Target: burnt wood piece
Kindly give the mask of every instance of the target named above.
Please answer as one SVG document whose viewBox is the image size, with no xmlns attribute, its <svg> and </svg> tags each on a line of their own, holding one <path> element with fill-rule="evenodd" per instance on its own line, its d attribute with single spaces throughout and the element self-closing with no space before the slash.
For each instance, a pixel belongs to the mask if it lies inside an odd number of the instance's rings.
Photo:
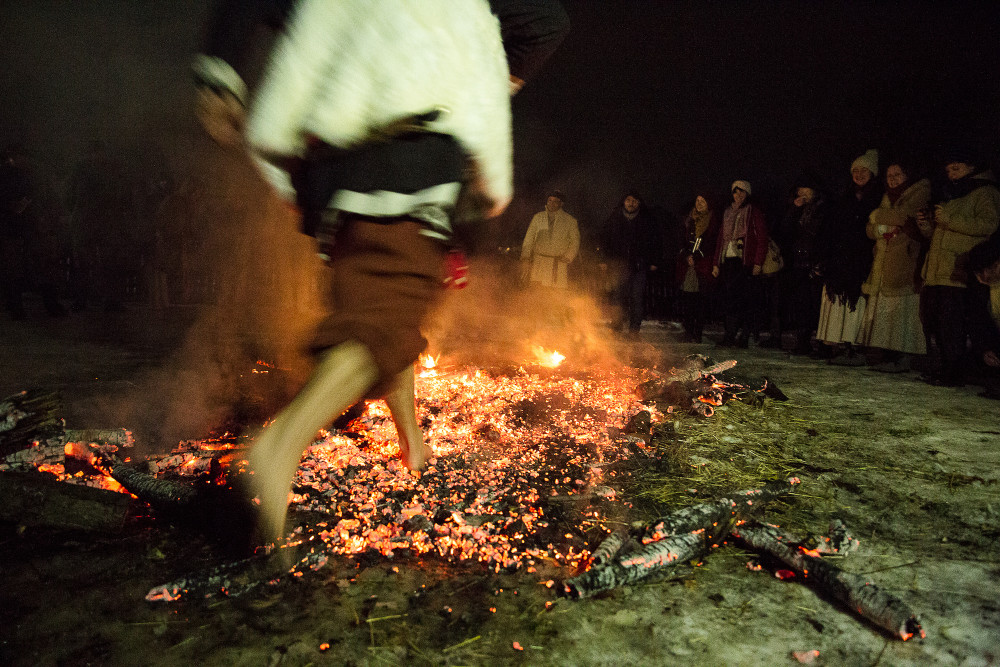
<svg viewBox="0 0 1000 667">
<path fill-rule="evenodd" d="M 922 637 L 926 635 L 913 611 L 901 600 L 879 588 L 864 576 L 843 571 L 828 561 L 809 553 L 797 544 L 788 542 L 787 535 L 773 527 L 753 522 L 734 528 L 733 534 L 744 546 L 781 563 L 794 571 L 799 578 L 819 592 L 843 604 L 856 614 L 899 639 L 905 641 L 916 635 Z"/>
<path fill-rule="evenodd" d="M 302 576 L 309 570 L 319 570 L 329 561 L 328 546 L 319 538 L 313 535 L 298 542 L 294 542 L 264 550 L 251 557 L 225 563 L 206 570 L 194 573 L 150 589 L 145 599 L 151 602 L 172 602 L 182 599 L 196 600 L 218 596 L 237 597 L 256 590 L 265 585 L 274 585 L 290 574 L 294 577 Z"/>
<path fill-rule="evenodd" d="M 721 544 L 737 521 L 759 510 L 768 502 L 789 493 L 799 481 L 796 477 L 783 481 L 770 483 L 761 488 L 741 491 L 728 497 L 682 509 L 637 530 L 628 539 L 619 533 L 613 533 L 595 551 L 587 571 L 564 582 L 563 592 L 571 597 L 582 598 L 634 582 L 699 557 Z"/>
<path fill-rule="evenodd" d="M 647 524 L 633 534 L 638 542 L 647 543 L 671 535 L 684 533 L 700 529 L 712 529 L 714 523 L 720 524 L 730 522 L 753 514 L 764 505 L 791 492 L 801 482 L 798 478 L 792 477 L 782 481 L 772 482 L 758 488 L 740 491 L 733 494 L 731 498 L 725 498 L 684 508 Z"/>
<path fill-rule="evenodd" d="M 663 398 L 671 399 L 672 403 L 679 402 L 678 397 L 687 392 L 679 386 L 698 380 L 703 377 L 720 373 L 732 368 L 738 363 L 734 360 L 727 360 L 705 368 L 699 368 L 673 369 L 671 374 L 661 379 L 646 381 L 635 388 L 635 393 L 640 400 L 645 401 Z"/>
<path fill-rule="evenodd" d="M 159 478 L 140 472 L 134 468 L 116 459 L 112 459 L 108 467 L 109 475 L 140 500 L 159 510 L 181 510 L 193 504 L 198 496 L 196 487 L 186 484 L 182 484 Z"/>
<path fill-rule="evenodd" d="M 671 536 L 650 544 L 628 549 L 627 553 L 619 553 L 580 575 L 566 580 L 563 586 L 563 593 L 574 598 L 585 598 L 599 593 L 642 580 L 656 573 L 664 573 L 667 569 L 700 557 L 712 547 L 706 539 L 705 531 L 695 531 L 679 535 Z"/>
<path fill-rule="evenodd" d="M 0 520 L 8 521 L 27 526 L 102 532 L 114 532 L 122 528 L 125 521 L 131 497 L 121 493 L 58 481 L 47 475 L 36 473 L 0 472 Z"/>
<path fill-rule="evenodd" d="M 63 421 L 57 416 L 60 408 L 58 396 L 53 392 L 42 390 L 26 390 L 0 400 L 0 458 L 31 446 L 33 442 L 57 436 L 63 432 Z"/>
</svg>

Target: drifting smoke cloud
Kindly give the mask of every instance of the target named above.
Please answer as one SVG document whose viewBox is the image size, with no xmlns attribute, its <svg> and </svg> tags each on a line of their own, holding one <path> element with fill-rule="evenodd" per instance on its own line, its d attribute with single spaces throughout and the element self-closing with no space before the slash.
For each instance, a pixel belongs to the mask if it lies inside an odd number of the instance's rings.
<svg viewBox="0 0 1000 667">
<path fill-rule="evenodd" d="M 271 196 L 246 161 L 211 149 L 203 157 L 179 167 L 194 173 L 205 186 L 194 205 L 185 209 L 199 237 L 189 271 L 204 296 L 196 318 L 179 347 L 163 366 L 139 380 L 140 389 L 110 408 L 124 424 L 135 431 L 138 446 L 161 450 L 174 447 L 180 440 L 206 437 L 213 428 L 262 423 L 291 397 L 307 376 L 310 363 L 302 351 L 323 306 L 327 273 L 315 253 L 312 240 L 298 232 L 297 219 L 283 203 Z M 159 225 L 177 221 L 160 220 Z"/>
<path fill-rule="evenodd" d="M 624 350 L 607 325 L 609 314 L 591 294 L 580 291 L 521 286 L 518 262 L 503 258 L 479 258 L 470 262 L 469 285 L 465 290 L 450 291 L 425 328 L 429 353 L 449 362 L 484 367 L 533 363 L 537 346 L 566 356 L 566 365 L 575 369 L 616 367 L 621 364 Z M 662 355 L 651 346 L 638 345 L 628 348 L 629 362 L 659 363 Z"/>
</svg>

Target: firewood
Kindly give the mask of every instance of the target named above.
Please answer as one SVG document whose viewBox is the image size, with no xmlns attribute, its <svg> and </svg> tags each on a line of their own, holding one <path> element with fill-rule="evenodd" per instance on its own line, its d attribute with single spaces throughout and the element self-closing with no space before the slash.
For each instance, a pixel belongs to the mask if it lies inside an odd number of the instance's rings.
<svg viewBox="0 0 1000 667">
<path fill-rule="evenodd" d="M 130 500 L 126 494 L 57 481 L 46 475 L 40 474 L 11 472 L 0 472 L 0 520 L 15 522 L 19 525 L 90 531 L 109 532 L 117 531 L 123 526 Z"/>
<path fill-rule="evenodd" d="M 760 488 L 738 492 L 731 498 L 724 498 L 682 509 L 637 530 L 628 538 L 619 533 L 614 533 L 595 550 L 587 571 L 564 582 L 564 593 L 575 598 L 588 597 L 600 592 L 638 581 L 701 556 L 722 543 L 737 520 L 761 509 L 764 504 L 789 492 L 799 481 L 796 477 L 784 481 L 771 483 Z"/>
<path fill-rule="evenodd" d="M 198 495 L 195 487 L 188 484 L 182 484 L 159 478 L 143 473 L 128 465 L 116 459 L 111 459 L 108 469 L 110 476 L 140 500 L 147 503 L 155 509 L 179 510 L 194 503 Z"/>
<path fill-rule="evenodd" d="M 689 391 L 684 385 L 698 380 L 704 377 L 723 372 L 734 367 L 738 363 L 734 360 L 728 360 L 705 367 L 698 366 L 681 369 L 672 369 L 669 375 L 645 382 L 635 388 L 635 393 L 640 400 L 645 401 L 660 399 L 665 399 L 674 404 L 683 402 L 683 398 Z"/>
<path fill-rule="evenodd" d="M 821 593 L 840 602 L 861 617 L 905 641 L 916 635 L 922 637 L 926 635 L 913 611 L 900 599 L 882 590 L 862 575 L 845 572 L 817 554 L 789 541 L 777 528 L 753 522 L 734 528 L 733 535 L 750 549 L 760 552 L 792 569 L 798 577 Z"/>
<path fill-rule="evenodd" d="M 734 521 L 738 517 L 746 517 L 760 509 L 767 503 L 791 492 L 796 485 L 800 483 L 799 478 L 793 477 L 786 480 L 768 483 L 760 488 L 740 491 L 732 494 L 732 498 L 722 498 L 711 502 L 703 503 L 679 510 L 643 526 L 636 534 L 637 539 L 644 543 L 661 539 L 666 536 L 679 534 L 701 529 L 711 529 L 714 524 Z"/>
<path fill-rule="evenodd" d="M 588 570 L 579 576 L 564 581 L 563 591 L 567 596 L 575 598 L 584 598 L 609 590 L 642 580 L 656 573 L 664 573 L 665 569 L 684 563 L 701 556 L 711 548 L 706 541 L 703 530 L 672 536 L 630 551 L 627 555 L 619 554 Z"/>
<path fill-rule="evenodd" d="M 59 403 L 57 396 L 52 392 L 41 390 L 26 390 L 0 400 L 0 458 L 31 446 L 33 442 L 52 437 L 61 433 L 63 429 L 63 421 L 58 417 Z"/>
</svg>

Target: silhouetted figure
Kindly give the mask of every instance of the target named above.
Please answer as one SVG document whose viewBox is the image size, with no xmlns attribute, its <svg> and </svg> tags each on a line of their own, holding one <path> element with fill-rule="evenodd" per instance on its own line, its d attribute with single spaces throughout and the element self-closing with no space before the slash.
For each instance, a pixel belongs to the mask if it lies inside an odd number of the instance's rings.
<svg viewBox="0 0 1000 667">
<path fill-rule="evenodd" d="M 659 272 L 663 264 L 663 236 L 658 222 L 646 207 L 636 191 L 627 193 L 605 222 L 601 232 L 603 260 L 617 285 L 617 301 L 620 311 L 613 323 L 614 330 L 624 330 L 633 334 L 639 332 L 646 310 L 647 282 L 650 274 Z"/>
<path fill-rule="evenodd" d="M 24 320 L 27 316 L 23 298 L 25 292 L 36 292 L 41 297 L 45 310 L 50 316 L 59 317 L 65 315 L 65 310 L 58 298 L 60 260 L 57 224 L 58 212 L 46 209 L 45 203 L 41 201 L 24 155 L 15 147 L 5 150 L 0 159 L 0 282 L 5 309 L 14 320 Z"/>
</svg>

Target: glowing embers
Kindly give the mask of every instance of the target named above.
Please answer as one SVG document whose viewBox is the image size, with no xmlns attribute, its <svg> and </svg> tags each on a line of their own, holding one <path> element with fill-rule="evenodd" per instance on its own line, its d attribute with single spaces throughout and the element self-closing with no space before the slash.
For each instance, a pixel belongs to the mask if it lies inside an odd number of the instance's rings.
<svg viewBox="0 0 1000 667">
<path fill-rule="evenodd" d="M 374 401 L 344 434 L 327 435 L 309 449 L 296 475 L 293 506 L 333 515 L 320 535 L 328 553 L 355 554 L 374 551 L 388 558 L 400 551 L 435 555 L 451 560 L 480 561 L 494 569 L 532 566 L 536 559 L 552 559 L 571 565 L 588 556 L 582 536 L 565 537 L 567 522 L 553 518 L 564 514 L 568 498 L 604 503 L 614 502 L 615 491 L 603 485 L 603 468 L 629 457 L 629 449 L 610 439 L 608 427 L 619 427 L 641 407 L 630 390 L 638 380 L 636 371 L 621 371 L 585 381 L 564 377 L 544 377 L 519 370 L 514 374 L 492 374 L 479 369 L 449 369 L 428 375 L 426 361 L 417 382 L 418 418 L 436 456 L 423 473 L 411 473 L 399 464 L 396 431 L 383 403 Z"/>
</svg>

